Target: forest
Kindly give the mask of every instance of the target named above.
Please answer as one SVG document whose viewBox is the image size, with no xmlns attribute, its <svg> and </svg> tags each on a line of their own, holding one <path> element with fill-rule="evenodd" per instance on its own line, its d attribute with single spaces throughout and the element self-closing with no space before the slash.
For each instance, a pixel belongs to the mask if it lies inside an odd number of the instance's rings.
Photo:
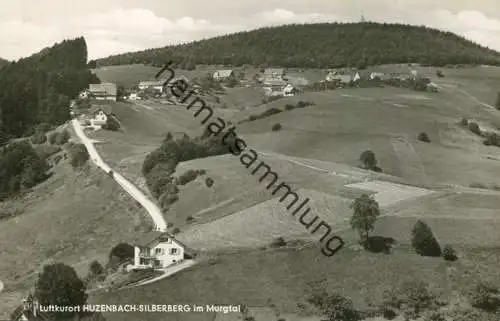
<svg viewBox="0 0 500 321">
<path fill-rule="evenodd" d="M 69 107 L 70 101 L 91 82 L 98 83 L 98 79 L 87 67 L 87 46 L 84 38 L 80 37 L 72 40 L 65 40 L 28 57 L 9 63 L 0 69 L 0 145 L 13 138 L 31 135 L 38 124 L 45 123 L 54 126 L 59 125 L 70 119 L 70 111 Z"/>
<path fill-rule="evenodd" d="M 349 66 L 363 68 L 367 66 L 394 63 L 416 63 L 435 66 L 466 64 L 477 64 L 500 65 L 500 53 L 482 46 L 450 32 L 445 32 L 421 26 L 367 22 L 352 23 L 293 24 L 275 27 L 269 27 L 226 35 L 190 43 L 116 55 L 90 62 L 89 64 L 100 66 L 134 64 L 143 64 L 162 67 L 167 60 L 174 60 L 177 68 L 192 69 L 199 64 L 213 65 L 218 64 L 237 67 L 247 64 L 262 67 L 270 66 L 289 68 L 335 68 Z"/>
</svg>

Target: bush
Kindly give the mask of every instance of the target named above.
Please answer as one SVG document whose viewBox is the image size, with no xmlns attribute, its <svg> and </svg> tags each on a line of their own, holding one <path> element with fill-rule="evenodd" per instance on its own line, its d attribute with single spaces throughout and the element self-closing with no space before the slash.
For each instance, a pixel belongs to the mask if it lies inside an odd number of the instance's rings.
<svg viewBox="0 0 500 321">
<path fill-rule="evenodd" d="M 272 131 L 278 131 L 282 129 L 282 125 L 279 123 L 277 123 L 272 126 Z"/>
<path fill-rule="evenodd" d="M 489 146 L 496 146 L 500 147 L 500 136 L 495 133 L 487 133 L 485 134 L 486 138 L 483 142 L 484 145 Z"/>
<path fill-rule="evenodd" d="M 499 292 L 497 288 L 491 285 L 484 282 L 480 282 L 467 292 L 467 296 L 470 303 L 473 307 L 488 311 L 492 311 L 497 310 L 500 306 L 500 301 L 497 296 Z"/>
<path fill-rule="evenodd" d="M 423 132 L 419 134 L 417 138 L 419 139 L 417 140 L 424 142 L 428 142 L 426 143 L 430 142 L 430 139 L 427 133 L 425 132 Z"/>
<path fill-rule="evenodd" d="M 273 239 L 270 245 L 270 246 L 275 248 L 279 247 L 286 246 L 287 243 L 286 242 L 283 237 L 278 237 L 274 239 Z"/>
<path fill-rule="evenodd" d="M 417 253 L 422 256 L 426 256 L 435 257 L 441 256 L 441 249 L 430 228 L 424 221 L 418 220 L 412 230 L 412 237 L 411 241 L 412 245 Z"/>
<path fill-rule="evenodd" d="M 172 230 L 172 234 L 175 235 L 179 233 L 180 233 L 180 229 L 177 227 L 176 227 Z"/>
<path fill-rule="evenodd" d="M 183 185 L 185 185 L 192 181 L 193 181 L 197 178 L 198 174 L 198 172 L 194 170 L 188 170 L 180 176 L 179 176 L 178 180 L 178 184 Z"/>
<path fill-rule="evenodd" d="M 214 181 L 211 177 L 207 177 L 205 180 L 205 183 L 208 188 L 212 187 L 214 183 Z"/>
<path fill-rule="evenodd" d="M 314 103 L 307 101 L 299 101 L 296 106 L 298 108 L 303 108 L 309 106 L 314 105 Z"/>
<path fill-rule="evenodd" d="M 195 220 L 193 216 L 189 215 L 191 216 L 187 216 L 186 221 L 187 222 L 189 223 L 194 221 Z"/>
<path fill-rule="evenodd" d="M 120 129 L 120 125 L 118 121 L 112 116 L 109 116 L 107 119 L 106 124 L 102 125 L 101 128 L 105 130 L 113 131 L 117 131 Z"/>
<path fill-rule="evenodd" d="M 441 69 L 437 69 L 439 70 L 436 70 L 436 73 L 437 77 L 442 78 L 444 77 L 444 74 Z"/>
<path fill-rule="evenodd" d="M 397 288 L 395 287 L 389 290 L 384 291 L 383 296 L 383 305 L 384 309 L 394 309 L 403 310 L 404 314 L 412 318 L 417 318 L 424 310 L 436 308 L 438 304 L 435 294 L 430 291 L 427 284 L 419 280 L 403 281 Z"/>
<path fill-rule="evenodd" d="M 82 166 L 88 161 L 89 157 L 90 157 L 86 148 L 83 144 L 76 144 L 71 147 L 70 152 L 70 162 L 73 168 L 81 167 Z"/>
<path fill-rule="evenodd" d="M 123 262 L 129 259 L 133 259 L 134 257 L 134 246 L 131 245 L 127 243 L 120 243 L 115 246 L 115 248 L 114 246 L 110 252 L 109 257 L 115 257 L 119 259 L 119 261 Z"/>
<path fill-rule="evenodd" d="M 481 131 L 479 126 L 478 124 L 474 122 L 470 122 L 468 125 L 469 130 L 474 133 L 478 135 L 481 135 Z"/>
<path fill-rule="evenodd" d="M 47 141 L 47 137 L 44 133 L 38 132 L 31 137 L 31 142 L 34 144 L 43 144 Z"/>
<path fill-rule="evenodd" d="M 365 150 L 360 156 L 360 160 L 362 163 L 365 169 L 369 169 L 372 170 L 377 166 L 377 162 L 376 157 L 373 151 L 369 150 Z"/>
<path fill-rule="evenodd" d="M 96 260 L 95 260 L 91 262 L 89 269 L 91 275 L 95 276 L 100 275 L 104 273 L 104 268 L 101 264 L 101 263 Z"/>
<path fill-rule="evenodd" d="M 460 122 L 461 125 L 464 126 L 468 126 L 468 119 L 466 118 L 462 118 Z"/>
<path fill-rule="evenodd" d="M 455 251 L 452 247 L 451 245 L 445 245 L 443 249 L 443 256 L 444 260 L 449 261 L 455 261 L 458 259 Z"/>
<path fill-rule="evenodd" d="M 291 110 L 296 108 L 296 106 L 292 104 L 288 103 L 289 104 L 286 104 L 284 108 L 286 109 L 284 110 Z"/>
</svg>

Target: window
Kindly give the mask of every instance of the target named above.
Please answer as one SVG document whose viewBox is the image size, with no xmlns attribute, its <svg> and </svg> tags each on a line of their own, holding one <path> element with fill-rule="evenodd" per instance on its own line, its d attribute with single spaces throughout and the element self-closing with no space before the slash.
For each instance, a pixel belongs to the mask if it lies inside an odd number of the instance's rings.
<svg viewBox="0 0 500 321">
<path fill-rule="evenodd" d="M 173 248 L 171 249 L 170 250 L 170 254 L 173 255 L 177 255 L 179 252 L 177 248 Z"/>
<path fill-rule="evenodd" d="M 140 261 L 140 265 L 145 265 L 146 264 L 146 260 L 143 258 L 141 258 Z"/>
<path fill-rule="evenodd" d="M 155 251 L 156 256 L 157 255 L 162 253 L 162 249 L 160 248 L 156 248 Z"/>
</svg>

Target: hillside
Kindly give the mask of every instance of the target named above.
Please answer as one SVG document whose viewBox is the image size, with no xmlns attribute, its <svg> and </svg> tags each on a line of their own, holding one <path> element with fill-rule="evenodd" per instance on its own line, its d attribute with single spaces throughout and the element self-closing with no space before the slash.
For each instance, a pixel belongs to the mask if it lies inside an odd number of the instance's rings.
<svg viewBox="0 0 500 321">
<path fill-rule="evenodd" d="M 301 25 L 295 24 L 276 27 L 269 27 L 227 35 L 185 44 L 117 55 L 97 60 L 99 66 L 145 63 L 160 66 L 170 58 L 181 65 L 192 67 L 196 64 L 218 64 L 240 66 L 244 64 L 290 67 L 316 68 L 339 67 L 347 65 L 362 67 L 368 65 L 411 62 L 436 65 L 455 64 L 483 64 L 496 65 L 500 64 L 500 53 L 481 46 L 454 34 L 424 27 L 398 24 L 362 23 L 323 23 Z"/>
<path fill-rule="evenodd" d="M 51 125 L 59 125 L 70 119 L 69 101 L 91 82 L 96 81 L 95 77 L 87 68 L 87 47 L 84 38 L 80 37 L 73 40 L 65 40 L 41 51 L 29 57 L 21 59 L 3 68 L 0 73 L 0 136 L 4 139 L 32 134 L 35 127 L 41 123 L 47 123 Z"/>
<path fill-rule="evenodd" d="M 0 58 L 0 68 L 1 68 L 6 65 L 10 63 L 9 61 L 4 59 Z"/>
</svg>

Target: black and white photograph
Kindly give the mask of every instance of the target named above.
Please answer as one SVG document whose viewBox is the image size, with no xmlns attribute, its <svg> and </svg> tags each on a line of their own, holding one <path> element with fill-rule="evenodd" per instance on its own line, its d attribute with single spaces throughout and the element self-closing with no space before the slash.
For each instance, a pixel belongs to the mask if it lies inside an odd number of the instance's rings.
<svg viewBox="0 0 500 321">
<path fill-rule="evenodd" d="M 0 0 L 0 321 L 500 321 L 500 0 L 281 0 L 143 1 L 121 0 Z"/>
</svg>

